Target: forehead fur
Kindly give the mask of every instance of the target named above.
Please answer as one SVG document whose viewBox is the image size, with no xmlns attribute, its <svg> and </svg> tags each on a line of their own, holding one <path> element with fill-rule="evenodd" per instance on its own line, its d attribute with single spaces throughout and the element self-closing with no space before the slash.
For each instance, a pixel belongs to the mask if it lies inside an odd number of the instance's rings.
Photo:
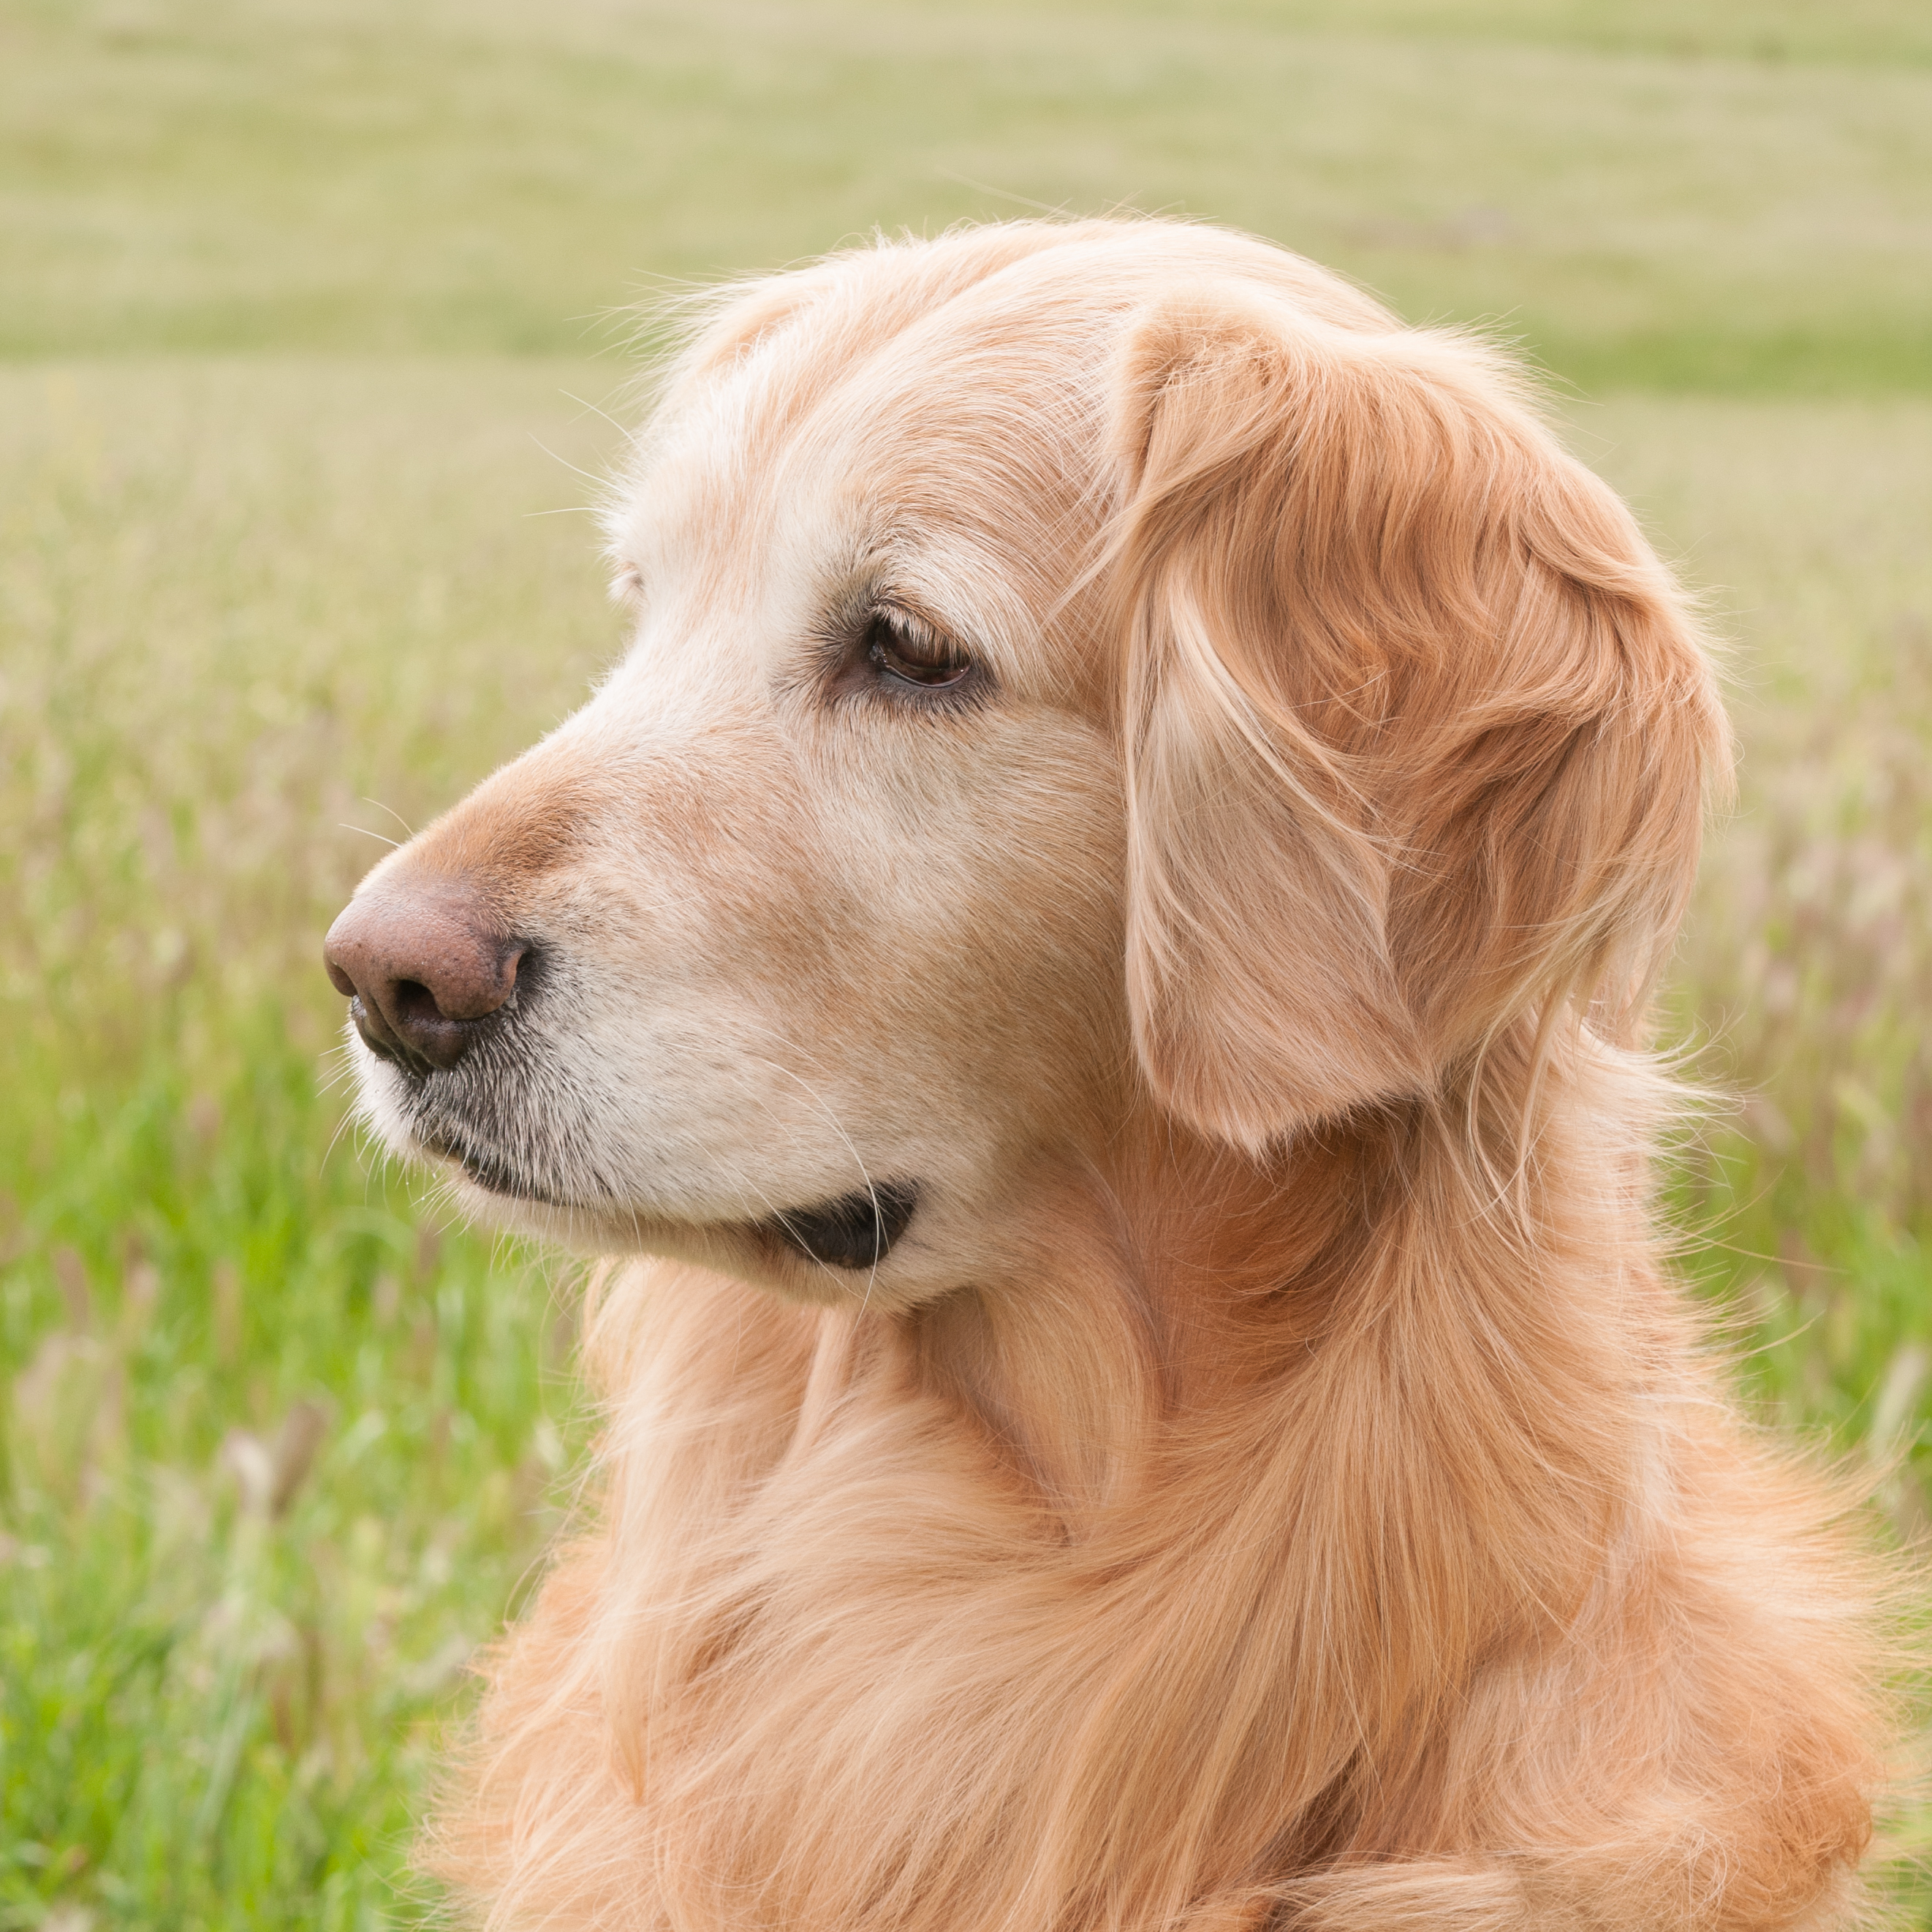
<svg viewBox="0 0 1932 1932">
<path fill-rule="evenodd" d="M 628 495 L 695 442 L 713 465 L 721 444 L 735 450 L 741 483 L 812 424 L 830 429 L 836 415 L 872 411 L 876 433 L 889 437 L 916 404 L 922 436 L 950 424 L 962 434 L 1052 434 L 1060 444 L 1080 441 L 1102 386 L 1087 379 L 1112 354 L 1127 323 L 1179 278 L 1232 278 L 1292 302 L 1312 317 L 1344 327 L 1381 331 L 1396 326 L 1386 310 L 1330 273 L 1286 250 L 1242 235 L 1162 219 L 1014 223 L 955 230 L 935 239 L 882 240 L 790 272 L 708 292 L 685 304 L 683 346 L 661 373 L 652 419 L 637 440 L 626 479 Z M 613 515 L 613 538 L 621 544 L 629 519 Z"/>
<path fill-rule="evenodd" d="M 605 520 L 621 583 L 638 590 L 673 572 L 693 584 L 718 565 L 736 577 L 746 542 L 766 541 L 774 506 L 810 503 L 841 523 L 854 554 L 927 586 L 937 619 L 976 617 L 980 638 L 1030 658 L 1040 624 L 1078 574 L 1080 555 L 1109 508 L 1113 478 L 1106 371 L 1134 320 L 1180 281 L 1238 282 L 1337 326 L 1382 332 L 1395 325 L 1377 305 L 1315 264 L 1252 238 L 1171 220 L 1038 221 L 957 230 L 933 240 L 881 241 L 796 270 L 713 292 L 688 304 L 685 346 L 663 371 L 656 411 L 637 440 Z M 1016 503 L 1028 506 L 1024 529 L 1015 526 Z"/>
<path fill-rule="evenodd" d="M 1070 318 L 1128 313 L 1181 276 L 1207 273 L 1248 280 L 1334 323 L 1374 329 L 1394 326 L 1390 314 L 1328 271 L 1274 245 L 1235 232 L 1163 219 L 1112 219 L 1068 223 L 1034 221 L 956 230 L 933 240 L 906 238 L 838 253 L 806 268 L 711 292 L 697 309 L 698 322 L 673 368 L 665 399 L 675 405 L 680 392 L 782 346 L 808 328 L 826 380 L 940 309 L 988 295 L 1028 297 L 1035 304 L 1032 348 Z"/>
</svg>

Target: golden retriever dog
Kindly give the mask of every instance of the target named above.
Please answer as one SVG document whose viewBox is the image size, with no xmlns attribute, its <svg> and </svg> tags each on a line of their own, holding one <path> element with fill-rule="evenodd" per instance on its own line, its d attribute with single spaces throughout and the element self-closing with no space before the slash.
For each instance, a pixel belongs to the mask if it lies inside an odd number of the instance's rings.
<svg viewBox="0 0 1932 1932">
<path fill-rule="evenodd" d="M 1302 258 L 1211 226 L 1144 220 L 1018 223 L 866 248 L 718 295 L 688 332 L 608 516 L 631 647 L 586 707 L 374 871 L 329 935 L 330 973 L 351 1006 L 365 1115 L 392 1150 L 440 1168 L 476 1214 L 596 1253 L 585 1350 L 606 1418 L 586 1514 L 501 1647 L 427 1854 L 491 1926 L 668 1932 L 1604 1932 L 1828 1927 L 1856 1912 L 1886 1724 L 1874 1571 L 1825 1484 L 1754 1436 L 1729 1406 L 1704 1320 L 1660 1258 L 1649 1150 L 1676 1096 L 1642 1043 L 1647 994 L 1674 940 L 1728 741 L 1714 674 L 1684 601 L 1618 501 L 1540 425 L 1505 358 L 1456 333 L 1414 329 Z"/>
</svg>

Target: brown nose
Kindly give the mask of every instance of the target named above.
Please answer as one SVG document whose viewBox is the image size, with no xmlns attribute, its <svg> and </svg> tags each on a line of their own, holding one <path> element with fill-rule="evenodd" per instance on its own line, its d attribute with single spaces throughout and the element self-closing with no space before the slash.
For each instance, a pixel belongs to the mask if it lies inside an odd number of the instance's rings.
<svg viewBox="0 0 1932 1932">
<path fill-rule="evenodd" d="M 355 899 L 336 920 L 325 939 L 325 962 L 332 985 L 351 999 L 350 1013 L 364 1042 L 381 1056 L 422 1070 L 453 1067 L 478 1035 L 478 1024 L 509 1000 L 527 944 L 507 935 L 496 916 L 473 892 L 454 882 L 438 881 L 420 886 L 380 886 Z"/>
</svg>

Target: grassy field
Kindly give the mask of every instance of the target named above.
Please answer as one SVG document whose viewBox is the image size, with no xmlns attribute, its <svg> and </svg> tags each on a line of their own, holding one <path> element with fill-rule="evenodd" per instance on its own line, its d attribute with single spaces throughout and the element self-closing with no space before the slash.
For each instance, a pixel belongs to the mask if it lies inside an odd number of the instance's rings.
<svg viewBox="0 0 1932 1932">
<path fill-rule="evenodd" d="M 1674 1192 L 1690 1272 L 1729 1306 L 1748 1400 L 1879 1471 L 1890 1534 L 1926 1528 L 1932 1381 L 1932 23 L 1916 5 L 1498 0 L 1146 4 L 644 7 L 604 0 L 377 8 L 370 0 L 8 0 L 0 44 L 0 1928 L 400 1928 L 429 1909 L 403 1863 L 439 1726 L 461 1714 L 464 1660 L 512 1604 L 567 1496 L 586 1429 L 570 1382 L 573 1268 L 447 1228 L 340 1130 L 320 933 L 373 856 L 573 705 L 620 642 L 581 505 L 617 434 L 601 416 L 628 374 L 615 308 L 657 278 L 772 266 L 869 228 L 1046 206 L 1174 207 L 1242 223 L 1336 262 L 1420 316 L 1496 320 L 1564 381 L 1572 443 L 1628 492 L 1730 638 L 1744 791 L 1711 858 L 1671 997 L 1671 1028 L 1742 1096 L 1683 1153 Z"/>
<path fill-rule="evenodd" d="M 1584 386 L 1931 391 L 1932 19 L 1915 0 L 1196 0 L 1189 5 L 948 0 L 722 0 L 670 7 L 622 0 L 9 0 L 0 34 L 10 163 L 0 196 L 10 262 L 0 346 L 20 356 L 172 348 L 583 353 L 604 340 L 597 320 L 652 275 L 704 276 L 778 264 L 872 229 L 1048 207 L 1183 208 L 1262 231 L 1362 277 L 1412 316 L 1495 318 Z"/>
</svg>

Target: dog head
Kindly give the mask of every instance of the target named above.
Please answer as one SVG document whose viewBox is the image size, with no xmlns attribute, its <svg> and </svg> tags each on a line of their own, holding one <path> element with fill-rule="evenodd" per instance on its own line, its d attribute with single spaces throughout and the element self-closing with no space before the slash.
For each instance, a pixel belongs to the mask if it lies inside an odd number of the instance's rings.
<svg viewBox="0 0 1932 1932">
<path fill-rule="evenodd" d="M 1107 1160 L 1130 1118 L 1266 1162 L 1311 1126 L 1378 1104 L 1448 1094 L 1501 1036 L 1574 1018 L 1627 1038 L 1681 914 L 1724 730 L 1709 670 L 1667 578 L 1619 504 L 1537 424 L 1493 354 L 1456 338 L 1412 331 L 1298 257 L 1208 228 L 1137 222 L 1011 225 L 856 252 L 720 299 L 670 376 L 609 518 L 620 590 L 636 614 L 630 651 L 584 710 L 374 871 L 329 935 L 330 974 L 352 1004 L 364 1112 L 393 1149 L 442 1166 L 468 1205 L 582 1246 L 679 1254 L 800 1294 L 914 1303 L 1004 1270 L 1037 1202 Z"/>
</svg>

